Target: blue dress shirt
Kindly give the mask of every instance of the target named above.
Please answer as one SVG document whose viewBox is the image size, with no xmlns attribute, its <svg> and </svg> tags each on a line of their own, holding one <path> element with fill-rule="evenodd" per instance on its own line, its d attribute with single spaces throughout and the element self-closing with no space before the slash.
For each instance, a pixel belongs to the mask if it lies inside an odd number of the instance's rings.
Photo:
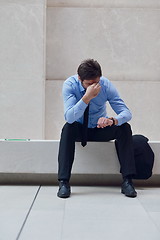
<svg viewBox="0 0 160 240">
<path fill-rule="evenodd" d="M 108 118 L 106 107 L 106 102 L 108 101 L 115 112 L 117 114 L 115 118 L 118 120 L 118 124 L 119 126 L 126 122 L 128 122 L 132 117 L 132 115 L 130 111 L 127 107 L 124 102 L 120 97 L 116 89 L 112 83 L 106 78 L 102 76 L 99 83 L 101 87 L 99 94 L 89 102 L 89 113 L 88 126 L 89 128 L 93 128 L 97 127 L 97 122 L 100 117 L 104 117 Z M 68 123 L 72 123 L 76 121 L 80 123 L 83 123 L 83 115 L 87 105 L 82 99 L 83 96 L 85 92 L 85 90 L 81 83 L 82 82 L 78 79 L 78 75 L 75 75 L 70 77 L 64 82 L 62 91 L 64 102 L 64 115 L 65 119 Z"/>
</svg>

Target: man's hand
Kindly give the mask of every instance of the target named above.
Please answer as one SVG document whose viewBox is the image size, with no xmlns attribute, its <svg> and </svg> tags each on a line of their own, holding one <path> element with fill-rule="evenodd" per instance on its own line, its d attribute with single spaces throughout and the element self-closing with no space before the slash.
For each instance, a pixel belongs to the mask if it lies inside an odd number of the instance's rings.
<svg viewBox="0 0 160 240">
<path fill-rule="evenodd" d="M 90 100 L 94 98 L 99 94 L 101 87 L 99 83 L 93 83 L 93 84 L 87 87 L 86 92 L 82 98 L 82 99 L 87 105 L 90 101 Z"/>
<path fill-rule="evenodd" d="M 97 123 L 97 128 L 103 128 L 107 126 L 111 126 L 113 124 L 113 120 L 112 120 L 108 118 L 103 117 L 99 118 L 99 119 Z"/>
</svg>

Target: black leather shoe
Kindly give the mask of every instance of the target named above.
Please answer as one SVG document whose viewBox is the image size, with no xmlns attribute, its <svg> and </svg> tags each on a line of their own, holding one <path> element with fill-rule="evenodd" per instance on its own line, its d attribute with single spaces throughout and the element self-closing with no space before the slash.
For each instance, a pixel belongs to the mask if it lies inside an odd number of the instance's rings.
<svg viewBox="0 0 160 240">
<path fill-rule="evenodd" d="M 70 190 L 70 186 L 68 181 L 64 181 L 62 180 L 60 181 L 59 182 L 59 190 L 57 194 L 58 197 L 62 198 L 66 198 L 70 197 L 71 191 Z"/>
<path fill-rule="evenodd" d="M 132 179 L 125 178 L 122 184 L 121 191 L 121 193 L 125 194 L 125 196 L 134 198 L 135 197 L 137 196 L 137 193 L 134 188 L 132 181 Z"/>
</svg>

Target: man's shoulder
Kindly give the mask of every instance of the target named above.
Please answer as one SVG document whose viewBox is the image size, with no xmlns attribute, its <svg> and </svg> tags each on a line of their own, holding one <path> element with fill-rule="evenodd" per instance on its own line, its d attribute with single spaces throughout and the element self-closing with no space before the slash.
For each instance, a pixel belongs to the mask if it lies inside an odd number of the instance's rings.
<svg viewBox="0 0 160 240">
<path fill-rule="evenodd" d="M 100 78 L 100 82 L 102 86 L 108 87 L 110 83 L 111 83 L 109 79 L 103 76 Z"/>
<path fill-rule="evenodd" d="M 63 82 L 70 85 L 75 84 L 79 83 L 78 82 L 78 75 L 74 75 L 69 77 Z"/>
<path fill-rule="evenodd" d="M 69 77 L 64 81 L 63 86 L 63 91 L 70 90 L 68 91 L 73 91 L 71 90 L 76 91 L 77 91 L 79 84 L 78 76 L 76 75 L 74 75 Z"/>
</svg>

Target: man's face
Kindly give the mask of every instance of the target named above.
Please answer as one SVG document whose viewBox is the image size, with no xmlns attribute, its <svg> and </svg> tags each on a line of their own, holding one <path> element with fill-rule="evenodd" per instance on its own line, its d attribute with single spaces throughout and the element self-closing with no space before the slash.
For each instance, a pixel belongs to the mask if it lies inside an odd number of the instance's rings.
<svg viewBox="0 0 160 240">
<path fill-rule="evenodd" d="M 82 85 L 86 90 L 88 86 L 89 87 L 91 85 L 95 83 L 99 83 L 100 79 L 100 77 L 98 77 L 94 79 L 88 80 L 84 80 L 82 81 L 79 76 L 79 80 L 81 81 Z"/>
</svg>

